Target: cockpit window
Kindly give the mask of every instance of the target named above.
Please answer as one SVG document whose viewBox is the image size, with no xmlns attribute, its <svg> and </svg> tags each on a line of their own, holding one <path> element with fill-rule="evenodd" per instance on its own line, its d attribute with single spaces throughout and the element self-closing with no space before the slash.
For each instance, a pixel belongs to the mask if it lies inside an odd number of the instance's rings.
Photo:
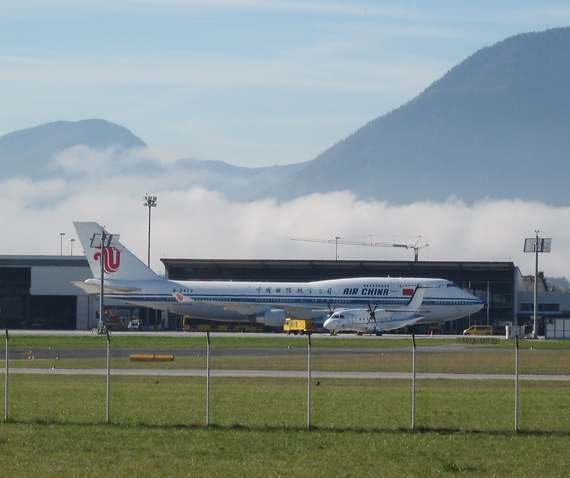
<svg viewBox="0 0 570 478">
<path fill-rule="evenodd" d="M 452 283 L 448 283 L 447 286 L 448 288 L 451 287 L 457 288 L 458 286 L 456 284 Z"/>
</svg>

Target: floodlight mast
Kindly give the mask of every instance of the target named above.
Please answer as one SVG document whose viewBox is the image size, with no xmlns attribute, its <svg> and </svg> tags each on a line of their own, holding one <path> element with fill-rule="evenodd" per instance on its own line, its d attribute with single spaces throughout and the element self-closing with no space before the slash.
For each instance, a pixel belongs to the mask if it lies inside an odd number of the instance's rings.
<svg viewBox="0 0 570 478">
<path fill-rule="evenodd" d="M 58 233 L 59 237 L 60 235 L 60 256 L 64 255 L 63 254 L 63 236 L 66 234 L 63 232 Z"/>
<path fill-rule="evenodd" d="M 105 231 L 102 227 L 101 240 L 101 265 L 100 288 L 100 307 L 99 314 L 98 331 L 101 335 L 103 333 L 104 325 L 104 275 L 105 253 L 106 255 L 105 246 Z"/>
<path fill-rule="evenodd" d="M 533 333 L 532 335 L 534 339 L 538 338 L 538 261 L 538 256 L 539 252 L 543 253 L 547 253 L 551 252 L 551 246 L 552 238 L 539 238 L 538 234 L 540 230 L 535 230 L 535 238 L 525 238 L 524 252 L 535 252 L 535 267 L 534 290 L 534 303 L 533 326 Z"/>
<path fill-rule="evenodd" d="M 151 236 L 151 208 L 156 206 L 157 196 L 151 196 L 147 193 L 144 197 L 145 202 L 143 205 L 148 208 L 149 215 L 148 218 L 148 254 L 147 265 L 150 269 L 150 263 L 151 257 L 150 259 Z"/>
<path fill-rule="evenodd" d="M 535 272 L 534 289 L 533 312 L 533 339 L 538 338 L 538 299 L 537 301 L 538 293 L 538 257 L 539 245 L 538 230 L 534 233 L 536 233 L 536 238 L 534 246 L 535 252 Z"/>
<path fill-rule="evenodd" d="M 107 248 L 114 247 L 117 243 L 120 236 L 116 234 L 108 234 L 102 226 L 101 230 L 101 234 L 95 234 L 91 240 L 91 248 L 101 248 L 100 259 L 101 268 L 100 287 L 100 299 L 98 331 L 101 334 L 105 332 L 104 317 L 104 279 Z"/>
<path fill-rule="evenodd" d="M 334 237 L 335 243 L 335 260 L 338 260 L 338 242 L 340 239 L 339 235 Z"/>
</svg>

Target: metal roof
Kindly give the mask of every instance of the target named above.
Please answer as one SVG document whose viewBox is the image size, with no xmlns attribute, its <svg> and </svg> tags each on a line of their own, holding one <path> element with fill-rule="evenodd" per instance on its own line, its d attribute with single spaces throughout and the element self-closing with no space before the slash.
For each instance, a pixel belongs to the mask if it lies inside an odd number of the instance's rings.
<svg viewBox="0 0 570 478">
<path fill-rule="evenodd" d="M 88 262 L 85 256 L 68 256 L 34 255 L 0 255 L 0 267 L 18 267 L 47 266 L 74 267 L 89 267 Z"/>
<path fill-rule="evenodd" d="M 182 259 L 162 258 L 169 278 L 181 280 L 188 279 L 232 279 L 236 280 L 267 279 L 279 279 L 312 280 L 328 278 L 368 276 L 384 276 L 439 277 L 454 280 L 466 279 L 477 280 L 488 280 L 490 276 L 505 280 L 513 280 L 516 267 L 513 262 L 454 262 L 432 261 L 382 261 L 306 260 L 286 260 L 204 259 Z"/>
</svg>

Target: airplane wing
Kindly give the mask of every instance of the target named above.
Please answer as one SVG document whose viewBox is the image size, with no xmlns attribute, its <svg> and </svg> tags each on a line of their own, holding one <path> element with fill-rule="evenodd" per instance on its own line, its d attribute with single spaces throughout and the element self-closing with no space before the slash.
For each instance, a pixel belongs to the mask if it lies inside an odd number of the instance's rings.
<svg viewBox="0 0 570 478">
<path fill-rule="evenodd" d="M 398 329 L 403 327 L 410 326 L 415 324 L 424 317 L 424 315 L 416 314 L 402 314 L 402 316 L 394 318 L 396 315 L 395 313 L 390 319 L 379 322 L 377 328 L 380 330 L 391 330 Z"/>
<path fill-rule="evenodd" d="M 392 320 L 396 321 L 401 322 L 406 326 L 415 324 L 416 323 L 425 317 L 425 315 L 419 314 L 402 314 L 402 316 L 397 315 L 399 314 L 394 314 L 392 318 Z"/>
<path fill-rule="evenodd" d="M 238 303 L 234 304 L 231 303 L 223 306 L 225 310 L 235 311 L 244 315 L 249 315 L 254 314 L 261 313 L 268 309 L 273 308 L 266 305 L 243 303 Z M 219 303 L 216 305 L 220 305 Z"/>
<path fill-rule="evenodd" d="M 327 309 L 317 308 L 294 306 L 278 307 L 280 308 L 285 309 L 288 317 L 302 320 L 315 319 L 321 317 L 326 316 L 331 312 Z"/>
<path fill-rule="evenodd" d="M 208 301 L 200 300 L 201 303 L 205 303 L 242 314 L 245 316 L 260 313 L 270 309 L 284 309 L 289 317 L 299 319 L 312 319 L 328 313 L 328 309 L 304 307 L 291 305 L 279 305 L 268 303 L 263 304 L 243 302 L 229 302 L 221 303 L 218 301 Z M 179 293 L 172 293 L 178 302 L 187 303 L 197 302 L 195 299 Z"/>
<path fill-rule="evenodd" d="M 230 302 L 210 301 L 202 300 L 196 301 L 196 300 L 183 294 L 177 293 L 171 293 L 179 303 L 194 303 L 198 302 L 207 304 L 231 311 L 237 312 L 245 316 L 260 313 L 271 308 L 276 308 L 263 304 L 254 303 Z"/>
<path fill-rule="evenodd" d="M 381 309 L 384 310 L 385 312 L 396 313 L 402 313 L 402 309 L 404 308 L 401 308 L 397 309 Z M 430 312 L 427 310 L 407 310 L 406 313 L 422 313 L 424 314 Z"/>
<path fill-rule="evenodd" d="M 138 292 L 142 290 L 139 288 L 131 288 L 112 285 L 104 285 L 104 292 L 109 294 L 118 293 L 129 293 Z M 82 289 L 86 292 L 90 294 L 96 294 L 100 293 L 100 285 L 94 283 L 80 282 L 74 281 L 73 284 L 78 287 Z"/>
<path fill-rule="evenodd" d="M 223 309 L 235 311 L 247 315 L 261 313 L 267 310 L 274 309 L 278 309 L 285 310 L 287 317 L 304 320 L 313 319 L 326 315 L 329 313 L 328 309 L 306 307 L 302 306 L 284 305 L 249 303 L 237 303 L 233 304 L 226 304 Z"/>
</svg>

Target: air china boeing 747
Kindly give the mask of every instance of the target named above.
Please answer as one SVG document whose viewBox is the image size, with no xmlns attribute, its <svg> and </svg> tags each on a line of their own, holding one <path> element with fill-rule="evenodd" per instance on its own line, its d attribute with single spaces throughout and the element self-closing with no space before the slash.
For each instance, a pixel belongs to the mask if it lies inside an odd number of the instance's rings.
<svg viewBox="0 0 570 478">
<path fill-rule="evenodd" d="M 380 323 L 398 314 L 405 314 L 409 323 L 447 321 L 473 314 L 483 307 L 482 301 L 447 280 L 423 278 L 384 278 L 380 277 L 337 279 L 309 282 L 175 281 L 161 278 L 118 242 L 105 248 L 104 277 L 105 294 L 133 305 L 143 306 L 204 319 L 230 321 L 250 321 L 272 326 L 283 326 L 286 317 L 293 318 L 327 320 L 332 312 L 353 309 L 358 312 L 365 310 L 374 312 L 378 330 L 388 330 Z M 93 222 L 73 222 L 94 277 L 101 277 L 101 226 Z M 74 283 L 87 292 L 97 294 L 100 290 L 100 279 L 89 279 L 84 282 Z"/>
</svg>

